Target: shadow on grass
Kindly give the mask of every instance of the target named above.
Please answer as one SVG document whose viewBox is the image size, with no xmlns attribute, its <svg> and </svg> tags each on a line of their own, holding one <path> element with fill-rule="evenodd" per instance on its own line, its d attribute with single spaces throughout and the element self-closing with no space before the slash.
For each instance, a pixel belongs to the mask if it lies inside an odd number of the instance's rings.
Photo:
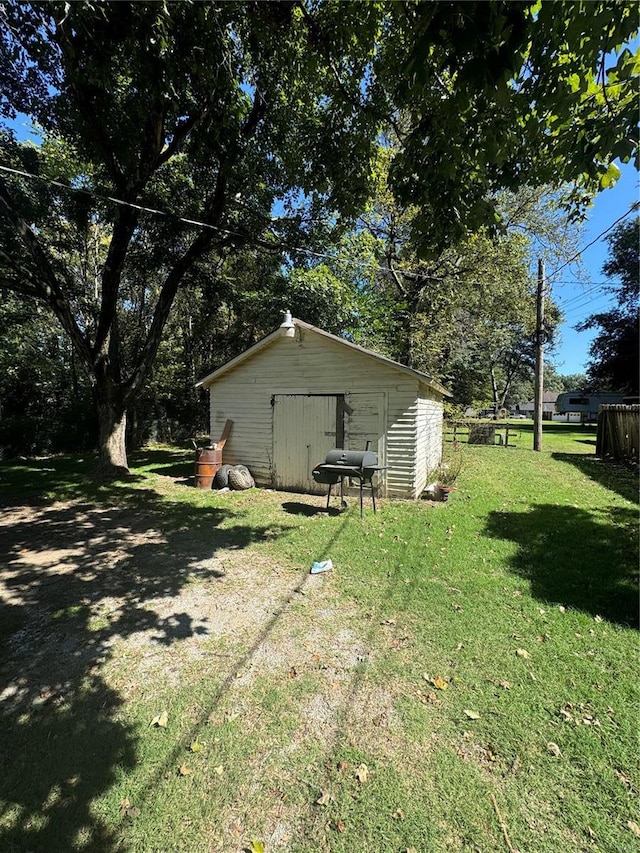
<svg viewBox="0 0 640 853">
<path fill-rule="evenodd" d="M 192 578 L 204 581 L 224 578 L 224 568 L 214 555 L 221 549 L 238 549 L 281 534 L 285 529 L 246 524 L 233 510 L 168 501 L 154 492 L 121 485 L 99 486 L 86 479 L 87 461 L 65 459 L 56 472 L 56 463 L 43 460 L 38 484 L 45 493 L 54 481 L 61 483 L 60 496 L 83 495 L 83 502 L 39 506 L 37 492 L 32 487 L 29 501 L 0 517 L 0 761 L 4 770 L 0 776 L 0 849 L 5 853 L 21 851 L 91 851 L 98 853 L 125 849 L 92 806 L 122 774 L 136 765 L 138 734 L 117 717 L 123 698 L 105 682 L 100 670 L 110 658 L 114 642 L 142 631 L 152 632 L 151 641 L 168 646 L 199 634 L 210 634 L 211 626 L 196 617 L 167 606 Z M 19 478 L 19 466 L 13 466 L 12 477 Z M 87 500 L 91 494 L 103 500 Z"/>
<path fill-rule="evenodd" d="M 90 452 L 79 456 L 61 456 L 11 460 L 0 465 L 0 506 L 16 506 L 27 502 L 32 505 L 46 504 L 52 500 L 95 499 L 111 491 L 111 484 L 104 485 L 95 478 L 96 456 Z"/>
<path fill-rule="evenodd" d="M 195 453 L 193 449 L 185 450 L 177 450 L 158 448 L 146 448 L 131 454 L 132 464 L 139 468 L 143 468 L 151 472 L 177 478 L 184 482 L 193 481 L 195 470 Z"/>
<path fill-rule="evenodd" d="M 337 516 L 343 514 L 339 508 L 333 507 L 326 508 L 326 502 L 321 505 L 312 505 L 300 502 L 289 501 L 282 503 L 282 509 L 289 514 L 310 517 L 321 515 Z"/>
<path fill-rule="evenodd" d="M 587 424 L 559 422 L 543 420 L 542 429 L 544 434 L 570 435 L 574 433 L 577 435 L 590 436 L 595 436 L 597 431 L 596 426 L 591 424 Z M 518 423 L 518 425 L 522 432 L 534 434 L 534 425 L 532 421 Z"/>
<path fill-rule="evenodd" d="M 16 506 L 24 503 L 41 504 L 56 500 L 109 500 L 122 494 L 122 483 L 101 480 L 96 477 L 97 455 L 91 452 L 81 454 L 9 460 L 0 464 L 0 506 Z M 192 450 L 180 450 L 145 448 L 130 455 L 131 469 L 139 469 L 140 473 L 133 472 L 124 484 L 132 484 L 143 480 L 142 472 L 146 471 L 175 478 L 181 478 L 179 482 L 185 485 L 194 483 L 194 455 Z"/>
<path fill-rule="evenodd" d="M 552 458 L 558 461 L 572 464 L 588 477 L 603 486 L 607 489 L 616 492 L 621 496 L 632 503 L 638 504 L 639 498 L 638 488 L 639 483 L 637 470 L 616 462 L 601 459 L 592 455 L 588 455 L 565 453 L 551 453 Z"/>
<path fill-rule="evenodd" d="M 513 571 L 530 582 L 532 594 L 542 601 L 559 603 L 627 626 L 638 627 L 638 611 L 637 512 L 621 507 L 605 507 L 589 512 L 578 508 L 548 504 L 536 506 L 526 513 L 494 512 L 490 514 L 487 525 L 489 535 L 517 543 L 519 549 L 512 561 Z"/>
</svg>

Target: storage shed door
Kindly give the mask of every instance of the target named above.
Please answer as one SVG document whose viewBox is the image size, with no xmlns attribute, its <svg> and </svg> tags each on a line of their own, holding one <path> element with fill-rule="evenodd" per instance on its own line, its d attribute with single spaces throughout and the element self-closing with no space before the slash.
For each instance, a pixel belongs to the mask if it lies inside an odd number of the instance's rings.
<svg viewBox="0 0 640 853">
<path fill-rule="evenodd" d="M 273 399 L 273 479 L 275 488 L 280 489 L 321 494 L 326 492 L 327 487 L 314 481 L 311 472 L 315 465 L 324 461 L 326 455 L 336 444 L 336 396 L 294 395 L 275 395 Z"/>
</svg>

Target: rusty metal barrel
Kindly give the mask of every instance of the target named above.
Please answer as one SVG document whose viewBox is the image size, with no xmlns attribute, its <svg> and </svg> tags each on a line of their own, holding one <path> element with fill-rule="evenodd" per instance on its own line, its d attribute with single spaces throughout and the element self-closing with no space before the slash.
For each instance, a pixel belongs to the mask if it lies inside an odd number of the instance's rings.
<svg viewBox="0 0 640 853">
<path fill-rule="evenodd" d="M 222 464 L 222 450 L 215 447 L 208 447 L 196 449 L 195 476 L 195 487 L 202 489 L 211 489 L 216 474 Z"/>
</svg>

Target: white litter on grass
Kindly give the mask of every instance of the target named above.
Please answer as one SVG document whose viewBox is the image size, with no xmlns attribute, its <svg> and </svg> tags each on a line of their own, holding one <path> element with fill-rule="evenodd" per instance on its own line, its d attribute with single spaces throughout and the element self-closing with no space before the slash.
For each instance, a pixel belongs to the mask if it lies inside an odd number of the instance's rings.
<svg viewBox="0 0 640 853">
<path fill-rule="evenodd" d="M 333 569 L 333 565 L 332 561 L 333 560 L 329 559 L 324 561 L 318 562 L 314 562 L 311 567 L 310 574 L 317 574 L 327 572 Z"/>
</svg>

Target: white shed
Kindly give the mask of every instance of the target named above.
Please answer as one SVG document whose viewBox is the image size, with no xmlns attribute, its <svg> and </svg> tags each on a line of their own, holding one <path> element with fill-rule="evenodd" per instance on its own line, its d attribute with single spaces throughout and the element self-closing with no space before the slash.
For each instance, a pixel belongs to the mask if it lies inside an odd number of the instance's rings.
<svg viewBox="0 0 640 853">
<path fill-rule="evenodd" d="M 324 493 L 327 487 L 314 482 L 311 471 L 335 447 L 363 451 L 368 440 L 385 470 L 377 474 L 378 494 L 384 497 L 418 498 L 442 458 L 443 399 L 451 394 L 433 378 L 287 315 L 282 326 L 234 359 L 200 380 L 196 385 L 210 390 L 210 431 L 213 442 L 220 436 L 228 418 L 234 424 L 224 449 L 224 463 L 247 465 L 258 485 L 302 493 Z"/>
</svg>

